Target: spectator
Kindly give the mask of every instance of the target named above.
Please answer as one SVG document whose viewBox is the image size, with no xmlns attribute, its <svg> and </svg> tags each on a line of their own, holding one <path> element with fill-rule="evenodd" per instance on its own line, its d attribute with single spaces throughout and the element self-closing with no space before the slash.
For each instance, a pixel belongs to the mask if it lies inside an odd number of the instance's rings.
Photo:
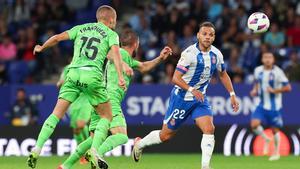
<svg viewBox="0 0 300 169">
<path fill-rule="evenodd" d="M 3 41 L 0 45 L 0 61 L 2 61 L 6 62 L 14 60 L 16 58 L 17 50 L 15 43 L 11 40 L 11 37 L 7 34 L 3 37 Z"/>
<path fill-rule="evenodd" d="M 300 47 L 300 15 L 296 17 L 294 26 L 290 27 L 287 31 L 288 41 L 288 46 L 291 47 Z"/>
<path fill-rule="evenodd" d="M 241 61 L 240 56 L 240 52 L 238 48 L 237 47 L 233 47 L 231 50 L 229 59 L 226 63 L 226 69 L 228 73 L 231 77 L 235 78 L 235 76 L 237 76 L 239 80 L 240 80 L 240 79 L 243 74 L 242 64 Z"/>
<path fill-rule="evenodd" d="M 191 26 L 187 24 L 188 25 L 184 25 L 183 33 L 183 37 L 179 39 L 179 45 L 181 49 L 184 49 L 189 46 L 197 42 L 197 38 L 193 31 L 193 30 Z"/>
<path fill-rule="evenodd" d="M 19 88 L 17 91 L 17 93 L 16 100 L 11 109 L 11 113 L 10 115 L 11 117 L 11 121 L 12 125 L 17 126 L 22 126 L 33 125 L 37 124 L 38 118 L 38 113 L 36 108 L 34 104 L 33 105 L 27 97 L 26 98 L 26 93 L 24 89 L 23 88 Z"/>
<path fill-rule="evenodd" d="M 292 81 L 300 81 L 300 62 L 299 57 L 296 51 L 293 51 L 290 56 L 290 57 L 289 61 L 284 64 L 283 67 L 284 67 L 289 80 Z"/>
<path fill-rule="evenodd" d="M 271 49 L 277 49 L 283 46 L 285 42 L 285 37 L 283 32 L 278 30 L 278 24 L 276 23 L 272 23 L 271 26 L 270 31 L 266 33 L 264 39 L 264 43 L 265 43 L 269 46 L 273 48 Z"/>
<path fill-rule="evenodd" d="M 14 22 L 18 22 L 21 23 L 27 21 L 29 21 L 30 17 L 30 9 L 28 3 L 27 5 L 27 1 L 23 0 L 16 0 L 14 3 L 13 7 L 11 11 L 10 16 L 11 17 L 10 20 Z"/>
</svg>

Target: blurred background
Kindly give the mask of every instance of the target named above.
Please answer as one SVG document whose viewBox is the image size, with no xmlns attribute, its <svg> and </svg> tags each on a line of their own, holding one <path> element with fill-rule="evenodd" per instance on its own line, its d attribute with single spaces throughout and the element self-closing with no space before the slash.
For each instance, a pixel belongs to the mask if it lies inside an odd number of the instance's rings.
<svg viewBox="0 0 300 169">
<path fill-rule="evenodd" d="M 167 107 L 169 94 L 172 88 L 171 79 L 182 50 L 197 41 L 196 34 L 200 23 L 204 21 L 212 21 L 216 27 L 216 38 L 214 45 L 222 51 L 226 64 L 227 70 L 233 82 L 241 104 L 241 110 L 236 113 L 232 112 L 227 94 L 215 76 L 212 80 L 212 84 L 208 89 L 208 95 L 215 114 L 217 142 L 222 143 L 216 146 L 216 152 L 228 155 L 257 154 L 261 152 L 258 141 L 249 129 L 250 114 L 254 109 L 258 98 L 250 98 L 249 93 L 253 83 L 253 71 L 255 67 L 261 64 L 261 53 L 271 48 L 276 57 L 276 64 L 283 69 L 291 82 L 293 89 L 292 93 L 284 94 L 284 121 L 286 125 L 283 131 L 288 146 L 283 146 L 283 154 L 289 154 L 300 155 L 300 150 L 298 145 L 300 139 L 299 122 L 300 116 L 296 106 L 299 102 L 300 90 L 299 86 L 300 78 L 300 1 L 296 0 L 160 0 L 125 0 L 0 0 L 0 124 L 1 138 L 8 139 L 17 138 L 19 144 L 29 138 L 36 138 L 40 126 L 47 116 L 51 113 L 56 101 L 58 90 L 55 85 L 64 66 L 68 64 L 72 57 L 73 45 L 71 41 L 64 42 L 38 55 L 33 55 L 32 51 L 35 45 L 44 43 L 51 36 L 71 28 L 76 25 L 96 21 L 95 12 L 100 5 L 107 4 L 112 6 L 117 10 L 118 16 L 117 32 L 129 27 L 139 34 L 140 46 L 136 59 L 143 61 L 150 60 L 158 56 L 161 49 L 168 44 L 173 50 L 173 55 L 164 63 L 148 74 L 142 75 L 136 72 L 133 83 L 123 104 L 123 110 L 129 126 L 129 136 L 133 138 L 138 135 L 144 135 L 152 129 L 160 127 Z M 190 120 L 184 128 L 182 135 L 159 151 L 174 152 L 172 146 L 180 144 L 185 141 L 182 137 L 189 137 L 198 133 L 197 137 L 193 136 L 188 148 L 177 149 L 178 152 L 198 152 L 201 135 Z M 252 34 L 247 28 L 247 19 L 250 14 L 257 11 L 262 11 L 269 17 L 271 24 L 268 32 L 261 34 Z M 54 147 L 51 152 L 59 154 L 56 149 L 58 139 L 62 137 L 71 139 L 72 134 L 68 127 L 69 119 L 67 115 L 62 123 L 60 132 L 54 136 L 52 142 Z M 16 136 L 13 126 L 29 126 L 30 130 L 26 127 L 17 129 L 21 133 Z M 25 150 L 16 155 L 25 155 L 29 151 Z M 154 148 L 150 152 L 159 150 Z M 3 151 L 0 155 L 7 155 Z M 241 143 L 241 147 L 235 146 Z"/>
</svg>

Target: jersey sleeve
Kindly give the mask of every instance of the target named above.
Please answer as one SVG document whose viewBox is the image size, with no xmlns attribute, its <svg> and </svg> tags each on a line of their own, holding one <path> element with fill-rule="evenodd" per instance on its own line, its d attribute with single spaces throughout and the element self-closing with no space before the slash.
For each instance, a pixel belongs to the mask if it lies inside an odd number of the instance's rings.
<svg viewBox="0 0 300 169">
<path fill-rule="evenodd" d="M 289 84 L 289 81 L 287 77 L 284 72 L 280 69 L 279 72 L 279 79 L 283 86 L 285 86 Z"/>
<path fill-rule="evenodd" d="M 131 67 L 134 69 L 138 68 L 140 62 L 134 59 L 133 58 L 130 66 Z"/>
<path fill-rule="evenodd" d="M 58 80 L 65 80 L 68 70 L 68 66 L 64 67 L 64 68 L 60 76 L 60 79 Z"/>
<path fill-rule="evenodd" d="M 191 60 L 188 56 L 186 51 L 183 51 L 181 54 L 181 56 L 176 67 L 176 71 L 177 70 L 184 74 L 188 71 L 191 63 Z"/>
<path fill-rule="evenodd" d="M 82 26 L 78 25 L 66 31 L 68 33 L 70 40 L 75 40 L 77 36 L 77 34 L 81 27 Z"/>
<path fill-rule="evenodd" d="M 259 76 L 259 72 L 258 68 L 259 67 L 255 68 L 254 73 L 254 81 L 257 82 L 258 82 Z"/>
<path fill-rule="evenodd" d="M 223 54 L 222 55 L 221 51 L 218 50 L 217 53 L 217 59 L 218 57 L 217 62 L 217 68 L 219 72 L 222 72 L 226 70 L 224 61 Z"/>
<path fill-rule="evenodd" d="M 114 45 L 120 46 L 119 45 L 119 37 L 117 33 L 112 31 L 113 32 L 109 35 L 108 39 L 109 47 L 110 47 Z"/>
</svg>

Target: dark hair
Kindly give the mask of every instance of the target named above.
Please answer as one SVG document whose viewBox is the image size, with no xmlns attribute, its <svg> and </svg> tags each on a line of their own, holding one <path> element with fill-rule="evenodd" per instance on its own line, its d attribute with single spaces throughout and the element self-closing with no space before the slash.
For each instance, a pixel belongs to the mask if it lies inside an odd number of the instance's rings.
<svg viewBox="0 0 300 169">
<path fill-rule="evenodd" d="M 18 87 L 17 92 L 22 92 L 26 93 L 24 88 L 19 88 Z"/>
<path fill-rule="evenodd" d="M 202 23 L 199 25 L 199 30 L 203 27 L 210 27 L 214 29 L 215 30 L 216 30 L 215 25 L 214 27 L 213 23 L 207 21 Z"/>
<path fill-rule="evenodd" d="M 126 46 L 127 46 L 131 47 L 138 39 L 138 37 L 134 31 L 130 29 L 125 29 L 122 33 L 120 37 L 120 39 L 121 47 Z"/>
</svg>

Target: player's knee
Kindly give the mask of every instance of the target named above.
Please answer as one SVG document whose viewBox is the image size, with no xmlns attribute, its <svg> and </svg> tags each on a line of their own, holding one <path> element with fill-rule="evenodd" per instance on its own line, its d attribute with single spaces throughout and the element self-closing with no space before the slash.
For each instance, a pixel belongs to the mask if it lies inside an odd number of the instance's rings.
<svg viewBox="0 0 300 169">
<path fill-rule="evenodd" d="M 173 136 L 173 134 L 167 134 L 161 133 L 160 136 L 160 138 L 162 142 L 166 142 L 170 140 Z"/>
<path fill-rule="evenodd" d="M 215 128 L 215 126 L 213 125 L 209 125 L 204 127 L 202 132 L 204 133 L 202 134 L 214 134 Z"/>
<path fill-rule="evenodd" d="M 73 133 L 77 135 L 80 134 L 81 130 L 79 128 L 75 128 L 73 131 Z"/>
<path fill-rule="evenodd" d="M 254 130 L 261 124 L 255 121 L 252 121 L 250 125 L 253 131 Z"/>
</svg>

